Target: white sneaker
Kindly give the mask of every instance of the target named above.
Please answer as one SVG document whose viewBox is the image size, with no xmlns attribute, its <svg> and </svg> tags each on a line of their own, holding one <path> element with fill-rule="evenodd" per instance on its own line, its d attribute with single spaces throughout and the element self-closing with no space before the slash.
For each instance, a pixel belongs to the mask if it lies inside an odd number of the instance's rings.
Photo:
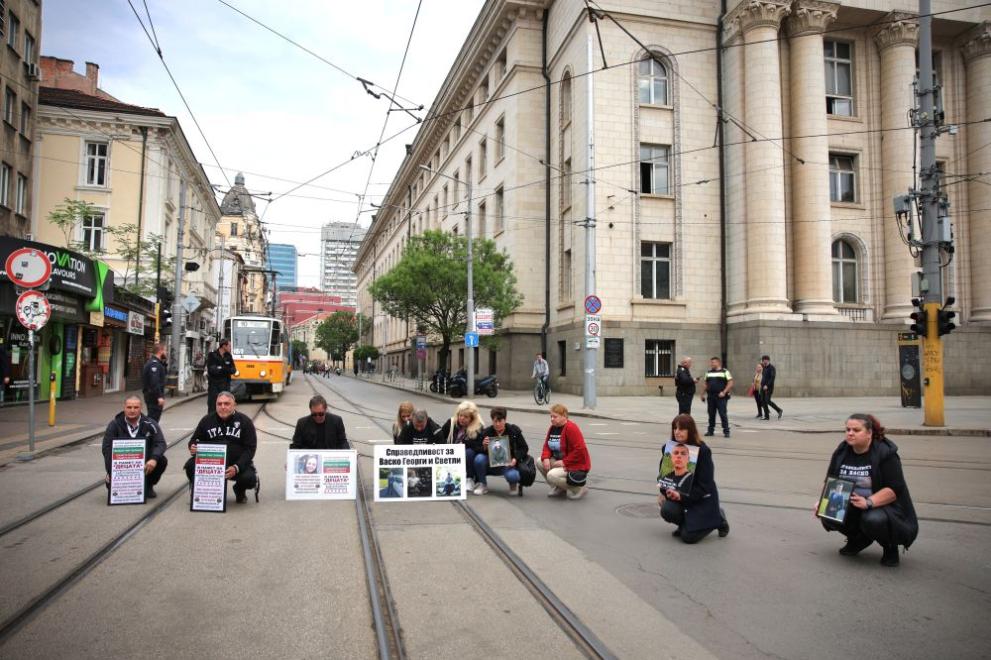
<svg viewBox="0 0 991 660">
<path fill-rule="evenodd" d="M 471 478 L 467 478 L 465 484 L 466 492 L 473 491 L 475 490 L 476 486 L 475 480 Z"/>
<path fill-rule="evenodd" d="M 474 490 L 473 489 L 473 494 L 477 496 L 484 495 L 488 492 L 488 487 L 484 484 L 478 484 Z"/>
<path fill-rule="evenodd" d="M 587 494 L 588 490 L 588 486 L 583 486 L 580 490 L 576 491 L 568 490 L 567 494 L 567 498 L 571 500 L 578 500 L 583 498 Z"/>
<path fill-rule="evenodd" d="M 549 491 L 547 497 L 558 497 L 564 494 L 565 491 L 559 488 L 552 486 Z"/>
</svg>

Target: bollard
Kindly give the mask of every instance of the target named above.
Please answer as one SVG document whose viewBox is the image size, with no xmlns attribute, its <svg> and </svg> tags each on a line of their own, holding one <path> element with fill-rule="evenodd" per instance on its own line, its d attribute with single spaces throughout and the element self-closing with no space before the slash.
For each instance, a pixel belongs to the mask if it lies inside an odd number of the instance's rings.
<svg viewBox="0 0 991 660">
<path fill-rule="evenodd" d="M 56 374 L 53 370 L 50 375 L 50 380 L 51 384 L 50 389 L 48 424 L 51 428 L 55 425 L 56 417 Z"/>
</svg>

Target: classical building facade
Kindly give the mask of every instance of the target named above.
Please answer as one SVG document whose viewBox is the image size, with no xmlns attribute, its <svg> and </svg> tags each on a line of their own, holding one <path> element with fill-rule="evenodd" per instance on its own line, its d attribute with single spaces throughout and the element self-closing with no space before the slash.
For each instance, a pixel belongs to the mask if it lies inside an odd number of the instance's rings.
<svg viewBox="0 0 991 660">
<path fill-rule="evenodd" d="M 511 255 L 524 304 L 502 323 L 499 355 L 479 356 L 507 387 L 527 387 L 533 353 L 546 350 L 557 390 L 579 392 L 582 386 L 586 218 L 594 217 L 596 294 L 602 299 L 603 341 L 596 368 L 599 394 L 668 392 L 679 355 L 694 356 L 699 369 L 711 355 L 724 355 L 742 380 L 765 352 L 778 366 L 780 392 L 787 395 L 895 394 L 899 392 L 897 334 L 908 329 L 912 273 L 918 270 L 893 209 L 893 196 L 908 193 L 917 161 L 910 123 L 918 27 L 909 1 L 881 9 L 868 0 L 834 3 L 815 0 L 730 0 L 724 14 L 719 2 L 666 3 L 616 2 L 604 7 L 628 33 L 604 16 L 592 24 L 581 1 L 487 1 L 431 107 L 436 119 L 423 123 L 357 255 L 358 310 L 374 319 L 374 342 L 385 355 L 410 355 L 407 322 L 379 314 L 367 292 L 370 283 L 400 259 L 407 236 L 431 228 L 464 232 L 466 205 L 471 204 L 474 235 L 490 238 Z M 937 157 L 951 205 L 956 247 L 944 270 L 945 290 L 956 298 L 959 326 L 946 343 L 948 393 L 986 392 L 991 377 L 976 356 L 991 349 L 991 260 L 981 257 L 991 237 L 991 127 L 985 120 L 991 100 L 991 10 L 937 0 L 934 4 L 934 60 L 947 122 L 959 130 L 938 140 Z M 589 97 L 594 105 L 593 151 L 588 150 Z M 473 182 L 472 200 L 465 199 L 465 181 Z M 588 181 L 594 182 L 594 207 L 589 205 Z M 436 368 L 436 351 L 431 349 L 427 369 Z"/>
<path fill-rule="evenodd" d="M 321 287 L 328 295 L 340 297 L 343 304 L 352 307 L 356 305 L 357 293 L 357 282 L 354 271 L 355 257 L 364 238 L 365 229 L 350 222 L 331 222 L 324 225 L 321 232 Z"/>
<path fill-rule="evenodd" d="M 220 206 L 222 216 L 217 226 L 217 235 L 225 251 L 237 252 L 240 257 L 239 274 L 243 276 L 243 284 L 240 288 L 239 297 L 230 299 L 236 302 L 233 314 L 251 313 L 268 314 L 271 310 L 271 305 L 269 285 L 267 254 L 267 239 L 256 211 L 253 198 L 245 185 L 245 179 L 243 173 L 237 173 L 234 184 L 225 195 Z"/>
<path fill-rule="evenodd" d="M 24 239 L 30 233 L 37 183 L 33 175 L 35 148 L 35 129 L 40 73 L 38 62 L 40 47 L 42 19 L 41 1 L 37 0 L 8 0 L 0 4 L 0 39 L 7 46 L 0 49 L 0 91 L 3 95 L 2 122 L 0 135 L 0 234 Z"/>
</svg>

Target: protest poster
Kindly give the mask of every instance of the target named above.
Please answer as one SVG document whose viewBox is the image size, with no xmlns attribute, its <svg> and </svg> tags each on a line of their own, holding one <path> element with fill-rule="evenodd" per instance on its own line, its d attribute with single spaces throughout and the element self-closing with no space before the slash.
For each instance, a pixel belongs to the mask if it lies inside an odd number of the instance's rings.
<svg viewBox="0 0 991 660">
<path fill-rule="evenodd" d="M 194 475 L 191 494 L 190 510 L 202 512 L 226 512 L 226 461 L 227 445 L 198 443 L 194 463 Z"/>
<path fill-rule="evenodd" d="M 505 467 L 510 465 L 512 457 L 511 452 L 511 446 L 509 438 L 505 436 L 497 436 L 489 439 L 488 452 L 490 467 Z"/>
<path fill-rule="evenodd" d="M 112 441 L 110 481 L 110 487 L 108 491 L 108 505 L 142 504 L 146 502 L 145 489 L 145 437 L 136 438 L 116 439 Z"/>
<path fill-rule="evenodd" d="M 442 444 L 438 445 L 377 445 L 374 449 L 374 474 L 377 481 L 374 498 L 376 502 L 444 501 L 466 499 L 465 483 L 466 475 L 464 444 Z"/>
<path fill-rule="evenodd" d="M 816 512 L 819 517 L 843 523 L 850 502 L 850 498 L 854 491 L 855 483 L 851 480 L 835 477 L 826 477 L 824 484 L 819 505 Z"/>
<path fill-rule="evenodd" d="M 356 499 L 357 475 L 357 452 L 353 450 L 298 450 L 288 449 L 287 453 L 286 466 L 286 500 L 352 500 Z"/>
<path fill-rule="evenodd" d="M 670 439 L 665 446 L 659 468 L 657 481 L 659 489 L 662 493 L 668 489 L 673 489 L 682 494 L 688 494 L 691 489 L 694 472 L 697 464 L 700 448 L 694 445 L 682 444 Z"/>
</svg>

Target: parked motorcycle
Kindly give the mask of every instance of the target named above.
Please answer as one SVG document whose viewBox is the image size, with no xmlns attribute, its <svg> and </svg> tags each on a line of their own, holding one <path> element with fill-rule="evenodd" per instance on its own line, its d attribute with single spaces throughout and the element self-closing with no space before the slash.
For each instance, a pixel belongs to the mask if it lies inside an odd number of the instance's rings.
<svg viewBox="0 0 991 660">
<path fill-rule="evenodd" d="M 443 369 L 439 369 L 433 374 L 429 388 L 430 391 L 436 393 L 446 393 L 447 391 L 449 379 L 448 374 Z"/>
<path fill-rule="evenodd" d="M 474 386 L 474 395 L 479 395 L 484 394 L 491 398 L 498 396 L 498 383 L 496 375 L 490 375 L 476 380 Z M 448 384 L 448 394 L 454 398 L 459 398 L 464 397 L 467 391 L 467 377 L 466 372 L 462 369 L 457 372 L 450 380 Z"/>
</svg>

